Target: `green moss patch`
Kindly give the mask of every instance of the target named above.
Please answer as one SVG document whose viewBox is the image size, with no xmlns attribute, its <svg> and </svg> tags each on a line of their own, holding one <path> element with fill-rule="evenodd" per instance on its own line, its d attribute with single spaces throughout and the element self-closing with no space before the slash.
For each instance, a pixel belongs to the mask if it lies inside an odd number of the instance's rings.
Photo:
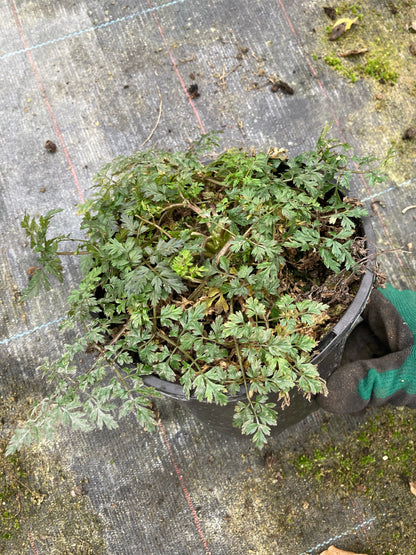
<svg viewBox="0 0 416 555">
<path fill-rule="evenodd" d="M 406 409 L 385 408 L 376 411 L 370 419 L 340 441 L 332 438 L 327 434 L 312 436 L 305 444 L 302 453 L 292 457 L 291 462 L 300 478 L 312 482 L 312 486 L 317 492 L 325 491 L 325 495 L 336 497 L 362 498 L 361 505 L 371 506 L 380 520 L 386 520 L 385 526 L 389 531 L 389 535 L 379 530 L 376 538 L 372 539 L 371 547 L 375 553 L 408 553 L 416 551 L 416 534 L 413 524 L 413 512 L 416 506 L 416 499 L 410 490 L 409 484 L 416 481 L 416 460 L 415 449 L 416 427 L 416 412 Z"/>
<path fill-rule="evenodd" d="M 392 2 L 380 2 L 376 0 L 363 0 L 356 4 L 349 2 L 331 2 L 336 12 L 335 19 L 357 19 L 355 24 L 335 41 L 330 41 L 329 37 L 336 20 L 328 17 L 323 9 L 324 3 L 317 7 L 313 27 L 317 32 L 309 34 L 308 48 L 318 74 L 327 74 L 329 67 L 332 71 L 331 83 L 357 91 L 355 108 L 350 110 L 345 123 L 350 132 L 365 149 L 383 156 L 392 145 L 398 154 L 387 169 L 388 179 L 401 186 L 414 178 L 414 162 L 416 154 L 416 140 L 402 140 L 406 129 L 416 126 L 416 62 L 415 49 L 416 37 L 410 26 L 416 18 L 416 4 L 414 0 L 396 0 Z M 368 196 L 367 192 L 363 190 L 363 196 Z"/>
<path fill-rule="evenodd" d="M 407 61 L 412 56 L 409 52 L 409 42 L 410 38 L 408 29 L 412 8 L 409 2 L 395 2 L 396 6 L 374 4 L 372 0 L 365 0 L 359 4 L 342 3 L 335 8 L 338 18 L 358 19 L 355 24 L 335 41 L 328 40 L 332 27 L 337 22 L 332 22 L 321 30 L 323 52 L 319 54 L 326 64 L 353 83 L 360 79 L 372 79 L 383 84 L 396 84 Z"/>
<path fill-rule="evenodd" d="M 328 487 L 344 487 L 351 492 L 357 490 L 365 492 L 370 497 L 377 496 L 386 479 L 396 481 L 398 477 L 406 483 L 410 480 L 416 480 L 415 463 L 416 414 L 399 409 L 394 412 L 390 409 L 386 409 L 377 413 L 366 423 L 361 426 L 347 441 L 340 445 L 335 442 L 324 443 L 323 447 L 312 449 L 308 446 L 300 456 L 292 460 L 300 477 L 312 477 L 320 482 L 325 482 Z"/>
</svg>

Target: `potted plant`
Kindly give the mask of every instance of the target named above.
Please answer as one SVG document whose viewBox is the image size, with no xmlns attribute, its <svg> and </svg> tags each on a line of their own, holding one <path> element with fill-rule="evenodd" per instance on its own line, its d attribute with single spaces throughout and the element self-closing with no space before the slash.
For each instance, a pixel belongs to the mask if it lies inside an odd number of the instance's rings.
<svg viewBox="0 0 416 555">
<path fill-rule="evenodd" d="M 278 417 L 277 405 L 289 402 L 291 391 L 298 390 L 308 398 L 326 389 L 314 359 L 320 339 L 328 334 L 354 297 L 362 276 L 366 251 L 359 220 L 367 213 L 360 202 L 344 196 L 354 173 L 366 171 L 370 182 L 382 181 L 382 176 L 367 165 L 374 160 L 348 155 L 349 146 L 327 138 L 326 127 L 312 151 L 289 159 L 278 149 L 258 153 L 229 149 L 209 161 L 202 161 L 217 143 L 214 135 L 205 135 L 184 153 L 152 150 L 116 158 L 95 176 L 95 192 L 80 208 L 84 237 L 72 253 L 60 250 L 60 244 L 71 239 L 67 234 L 48 238 L 49 223 L 59 210 L 52 210 L 37 220 L 26 214 L 22 223 L 39 262 L 22 297 L 24 301 L 50 287 L 49 274 L 62 281 L 61 255 L 78 254 L 83 277 L 77 289 L 68 294 L 69 307 L 62 329 L 76 329 L 78 337 L 66 347 L 61 358 L 40 367 L 57 388 L 34 408 L 31 419 L 16 432 L 9 447 L 9 453 L 51 431 L 60 422 L 85 431 L 95 426 L 115 428 L 119 418 L 135 412 L 139 423 L 150 431 L 155 425 L 151 398 L 159 394 L 154 384 L 176 384 L 186 398 L 196 399 L 199 403 L 225 405 L 235 402 L 234 424 L 253 437 L 255 444 L 262 447 Z M 88 367 L 76 363 L 85 352 L 96 353 Z"/>
</svg>

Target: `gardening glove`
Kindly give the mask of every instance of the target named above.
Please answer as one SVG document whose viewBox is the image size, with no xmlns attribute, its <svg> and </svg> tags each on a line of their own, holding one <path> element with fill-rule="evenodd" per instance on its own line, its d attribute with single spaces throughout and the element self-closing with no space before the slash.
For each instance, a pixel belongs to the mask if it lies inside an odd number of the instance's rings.
<svg viewBox="0 0 416 555">
<path fill-rule="evenodd" d="M 341 365 L 327 380 L 328 396 L 320 394 L 317 399 L 320 406 L 329 412 L 342 413 L 357 413 L 369 406 L 379 406 L 387 404 L 416 408 L 416 292 L 408 290 L 398 291 L 389 284 L 383 289 L 374 290 L 362 315 L 363 321 L 352 333 L 347 341 L 346 348 Z M 355 357 L 350 355 L 355 349 Z"/>
</svg>

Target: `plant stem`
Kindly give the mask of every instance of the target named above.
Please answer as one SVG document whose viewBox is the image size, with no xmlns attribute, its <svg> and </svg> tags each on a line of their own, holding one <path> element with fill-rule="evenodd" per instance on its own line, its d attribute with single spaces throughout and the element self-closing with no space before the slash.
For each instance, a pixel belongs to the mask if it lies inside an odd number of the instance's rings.
<svg viewBox="0 0 416 555">
<path fill-rule="evenodd" d="M 202 374 L 203 372 L 202 370 L 194 358 L 185 351 L 183 350 L 170 338 L 161 330 L 158 330 L 157 333 L 163 340 L 169 343 L 173 346 L 187 359 L 191 362 L 191 364 L 196 366 L 199 373 Z"/>
<path fill-rule="evenodd" d="M 13 480 L 17 482 L 28 491 L 35 497 L 38 495 L 33 491 L 25 484 L 19 480 L 14 472 L 11 468 L 7 458 L 4 458 L 3 461 L 4 461 L 3 468 L 5 472 L 11 476 Z"/>
<path fill-rule="evenodd" d="M 189 208 L 195 212 L 199 215 L 201 214 L 202 210 L 197 206 L 193 204 L 187 199 L 184 196 L 181 191 L 179 193 L 181 197 Z"/>
<path fill-rule="evenodd" d="M 111 341 L 108 345 L 104 346 L 104 348 L 100 346 L 97 342 L 94 341 L 93 345 L 101 354 L 88 370 L 85 373 L 86 375 L 90 373 L 103 358 L 104 358 L 109 346 L 111 346 L 117 342 L 120 338 L 126 331 L 129 325 L 130 321 L 129 319 L 127 322 L 120 331 Z M 108 362 L 111 362 L 108 360 L 107 358 Z"/>
<path fill-rule="evenodd" d="M 233 239 L 233 238 L 228 239 L 228 240 L 217 254 L 215 258 L 215 264 L 218 265 L 220 258 L 225 255 L 228 251 L 230 246 Z"/>
<path fill-rule="evenodd" d="M 224 183 L 216 180 L 212 178 L 205 176 L 204 175 L 203 179 L 214 184 L 218 185 L 222 187 L 224 187 Z"/>
<path fill-rule="evenodd" d="M 257 423 L 259 423 L 259 420 L 255 412 L 254 406 L 251 400 L 250 393 L 248 389 L 247 380 L 243 363 L 239 347 L 237 341 L 234 336 L 233 340 L 239 363 L 240 371 L 241 369 L 243 379 L 246 396 L 252 411 L 252 413 L 255 418 Z"/>
<path fill-rule="evenodd" d="M 73 251 L 59 251 L 55 254 L 59 256 L 72 255 L 84 255 L 91 254 L 87 251 L 83 251 L 79 252 Z"/>
<path fill-rule="evenodd" d="M 135 214 L 135 216 L 145 223 L 146 223 L 156 228 L 164 234 L 170 239 L 172 239 L 172 236 L 165 230 L 157 224 L 146 219 L 137 214 Z"/>
<path fill-rule="evenodd" d="M 161 215 L 170 210 L 177 207 L 182 207 L 182 208 L 186 207 L 186 203 L 184 202 L 180 203 L 174 203 L 169 205 L 162 209 L 160 213 Z"/>
</svg>

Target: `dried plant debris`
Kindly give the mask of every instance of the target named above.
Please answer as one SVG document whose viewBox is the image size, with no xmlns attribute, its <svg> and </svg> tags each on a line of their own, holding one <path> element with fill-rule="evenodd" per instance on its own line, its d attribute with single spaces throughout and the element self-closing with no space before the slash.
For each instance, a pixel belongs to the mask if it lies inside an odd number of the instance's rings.
<svg viewBox="0 0 416 555">
<path fill-rule="evenodd" d="M 368 48 L 364 47 L 362 48 L 356 49 L 352 49 L 339 54 L 342 58 L 343 57 L 357 56 L 368 52 Z"/>
<path fill-rule="evenodd" d="M 267 452 L 266 452 L 263 458 L 264 466 L 267 469 L 273 469 L 273 468 L 278 462 L 278 456 L 274 453 L 270 451 L 269 451 Z"/>
<path fill-rule="evenodd" d="M 249 50 L 249 48 L 244 46 L 238 45 L 237 48 L 238 48 L 238 52 L 236 56 L 235 56 L 237 60 L 243 60 L 243 58 L 247 57 Z"/>
<path fill-rule="evenodd" d="M 415 209 L 416 207 L 416 205 L 410 205 L 406 207 L 402 210 L 402 214 L 404 214 L 408 211 L 412 209 Z"/>
<path fill-rule="evenodd" d="M 40 269 L 40 267 L 38 266 L 32 266 L 27 269 L 27 272 L 29 276 L 34 276 L 32 275 L 36 272 L 35 271 Z"/>
</svg>

